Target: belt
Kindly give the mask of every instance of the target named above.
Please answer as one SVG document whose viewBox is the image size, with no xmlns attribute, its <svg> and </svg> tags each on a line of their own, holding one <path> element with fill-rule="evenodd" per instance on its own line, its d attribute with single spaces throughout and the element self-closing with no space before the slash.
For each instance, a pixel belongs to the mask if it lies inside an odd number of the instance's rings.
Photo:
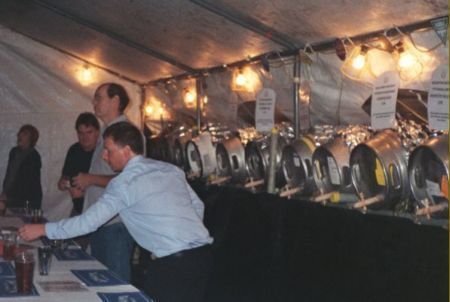
<svg viewBox="0 0 450 302">
<path fill-rule="evenodd" d="M 160 257 L 156 257 L 152 252 L 150 256 L 151 260 L 159 260 L 175 258 L 179 258 L 188 256 L 192 255 L 209 250 L 211 246 L 210 244 L 207 244 L 202 246 L 190 249 L 182 250 L 166 256 Z"/>
</svg>

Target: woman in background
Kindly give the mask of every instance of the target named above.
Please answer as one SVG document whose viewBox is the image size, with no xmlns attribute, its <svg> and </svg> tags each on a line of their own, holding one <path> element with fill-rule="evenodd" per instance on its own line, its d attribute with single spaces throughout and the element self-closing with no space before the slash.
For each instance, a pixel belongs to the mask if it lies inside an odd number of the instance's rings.
<svg viewBox="0 0 450 302">
<path fill-rule="evenodd" d="M 0 197 L 0 209 L 7 207 L 18 208 L 23 208 L 27 206 L 32 209 L 40 209 L 42 200 L 41 175 L 40 177 L 41 163 L 41 159 L 40 155 L 34 147 L 39 137 L 39 132 L 34 126 L 27 124 L 21 127 L 17 135 L 17 146 L 12 148 L 9 154 L 7 169 L 3 183 L 3 188 Z"/>
</svg>

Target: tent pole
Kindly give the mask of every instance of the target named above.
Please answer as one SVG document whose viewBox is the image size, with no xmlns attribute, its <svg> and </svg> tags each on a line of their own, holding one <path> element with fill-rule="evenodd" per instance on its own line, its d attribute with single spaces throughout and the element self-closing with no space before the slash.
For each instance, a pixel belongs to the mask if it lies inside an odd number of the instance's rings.
<svg viewBox="0 0 450 302">
<path fill-rule="evenodd" d="M 140 86 L 141 94 L 141 102 L 140 106 L 141 114 L 141 122 L 140 124 L 142 131 L 145 127 L 145 112 L 146 94 L 146 87 L 142 85 Z"/>
<path fill-rule="evenodd" d="M 196 116 L 197 128 L 200 132 L 201 124 L 201 104 L 203 96 L 203 87 L 202 82 L 203 84 L 203 78 L 201 77 L 197 78 L 196 79 L 196 92 L 197 96 L 196 111 Z"/>
<path fill-rule="evenodd" d="M 293 82 L 293 91 L 294 113 L 294 134 L 296 140 L 299 136 L 299 128 L 300 130 L 299 123 L 299 98 L 300 76 L 300 63 L 299 56 L 298 54 L 294 56 L 293 74 L 294 81 Z"/>
<path fill-rule="evenodd" d="M 269 57 L 277 58 L 290 56 L 294 54 L 298 54 L 298 52 L 304 45 L 299 45 L 300 48 L 284 50 L 280 52 L 276 51 L 265 53 L 254 57 L 249 60 L 247 59 L 228 64 L 223 64 L 219 66 L 209 68 L 201 70 L 202 72 L 207 73 L 221 72 L 227 69 L 242 66 L 252 62 L 259 61 L 263 58 L 271 58 Z M 431 28 L 431 21 L 439 18 L 446 17 L 445 16 L 440 16 L 408 25 L 398 27 L 402 32 L 407 33 L 425 28 Z M 385 30 L 381 30 L 351 37 L 352 41 L 356 43 L 360 43 L 384 34 L 388 34 L 396 30 L 392 29 L 387 31 Z M 310 46 L 315 52 L 319 52 L 327 50 L 334 49 L 335 42 L 335 38 L 316 43 L 311 44 Z M 153 84 L 173 80 L 180 80 L 193 74 L 191 73 L 186 73 L 175 76 L 150 81 L 146 84 Z M 198 0 L 191 0 L 192 2 L 204 4 L 204 1 Z"/>
</svg>

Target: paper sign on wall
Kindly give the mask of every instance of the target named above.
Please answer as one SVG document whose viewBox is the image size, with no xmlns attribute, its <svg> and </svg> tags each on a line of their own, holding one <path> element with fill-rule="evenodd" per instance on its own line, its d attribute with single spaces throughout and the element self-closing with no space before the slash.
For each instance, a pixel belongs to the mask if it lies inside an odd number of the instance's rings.
<svg viewBox="0 0 450 302">
<path fill-rule="evenodd" d="M 387 71 L 377 78 L 375 82 L 372 94 L 371 109 L 371 125 L 373 129 L 384 129 L 393 127 L 395 122 L 396 105 L 399 83 L 398 74 L 393 71 Z"/>
<path fill-rule="evenodd" d="M 449 83 L 448 66 L 444 65 L 439 67 L 433 72 L 431 80 L 431 84 L 428 96 L 428 120 L 430 128 L 438 130 L 448 130 L 449 126 L 449 113 L 448 109 L 449 87 Z"/>
<path fill-rule="evenodd" d="M 447 41 L 448 20 L 448 15 L 444 17 L 432 20 L 430 22 L 437 35 L 438 35 L 444 45 L 446 45 Z"/>
<path fill-rule="evenodd" d="M 276 94 L 274 90 L 269 88 L 263 88 L 258 94 L 256 98 L 255 119 L 255 126 L 257 131 L 266 132 L 270 132 L 274 125 L 274 114 L 275 108 Z"/>
<path fill-rule="evenodd" d="M 311 127 L 310 118 L 310 98 L 311 92 L 310 85 L 308 81 L 304 81 L 300 84 L 299 95 L 299 119 L 300 129 L 302 130 L 306 130 L 310 128 Z"/>
</svg>

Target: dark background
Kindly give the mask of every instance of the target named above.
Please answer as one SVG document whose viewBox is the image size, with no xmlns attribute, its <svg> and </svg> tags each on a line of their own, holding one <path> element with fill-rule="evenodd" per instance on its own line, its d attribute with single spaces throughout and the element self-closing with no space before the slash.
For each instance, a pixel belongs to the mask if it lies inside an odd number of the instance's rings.
<svg viewBox="0 0 450 302">
<path fill-rule="evenodd" d="M 442 227 L 416 224 L 411 219 L 362 213 L 358 211 L 326 206 L 297 200 L 289 200 L 265 193 L 252 193 L 238 188 L 192 185 L 205 204 L 205 224 L 215 239 L 213 246 L 214 260 L 214 269 L 208 289 L 206 301 L 295 301 L 310 302 L 391 301 L 448 301 L 448 231 Z"/>
</svg>

